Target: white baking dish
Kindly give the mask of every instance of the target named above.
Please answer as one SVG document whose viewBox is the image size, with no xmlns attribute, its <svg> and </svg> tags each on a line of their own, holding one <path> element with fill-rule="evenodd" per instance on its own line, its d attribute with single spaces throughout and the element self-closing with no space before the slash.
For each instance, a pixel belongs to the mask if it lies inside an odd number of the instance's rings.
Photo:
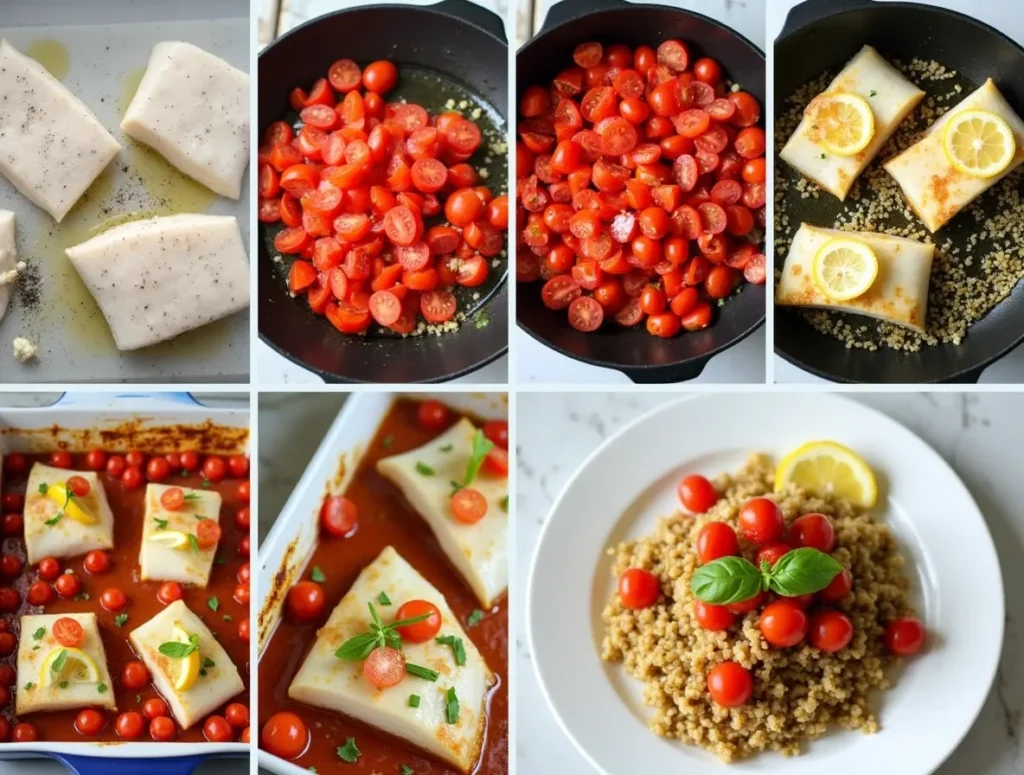
<svg viewBox="0 0 1024 775">
<path fill-rule="evenodd" d="M 392 404 L 397 398 L 410 397 L 419 400 L 436 399 L 457 410 L 485 419 L 507 419 L 508 412 L 506 393 L 418 393 L 410 395 L 377 392 L 352 394 L 338 414 L 277 518 L 258 554 L 259 568 L 256 595 L 259 602 L 258 629 L 258 649 L 261 656 L 281 618 L 283 597 L 278 595 L 271 600 L 269 579 L 279 577 L 284 580 L 276 589 L 289 589 L 302 575 L 318 543 L 320 510 L 325 494 L 343 492 L 354 477 L 363 455 Z M 260 749 L 258 763 L 278 775 L 309 775 L 307 770 Z"/>
<path fill-rule="evenodd" d="M 11 452 L 37 452 L 55 449 L 58 442 L 73 438 L 67 431 L 98 430 L 116 427 L 128 421 L 135 421 L 143 428 L 173 425 L 196 425 L 208 421 L 218 426 L 233 428 L 249 428 L 249 409 L 213 409 L 202 406 L 188 393 L 67 393 L 52 406 L 10 409 L 2 408 L 3 397 L 0 393 L 0 430 L 13 429 L 36 431 L 58 426 L 64 430 L 53 435 L 0 433 L 0 455 Z M 135 775 L 143 772 L 149 775 L 187 775 L 207 759 L 219 757 L 248 757 L 250 746 L 240 743 L 160 743 L 152 742 L 104 743 L 39 741 L 32 743 L 4 743 L 0 748 L 0 759 L 54 758 L 78 775 Z M 248 448 L 229 451 L 246 454 Z M 80 432 L 73 437 L 81 440 Z"/>
</svg>

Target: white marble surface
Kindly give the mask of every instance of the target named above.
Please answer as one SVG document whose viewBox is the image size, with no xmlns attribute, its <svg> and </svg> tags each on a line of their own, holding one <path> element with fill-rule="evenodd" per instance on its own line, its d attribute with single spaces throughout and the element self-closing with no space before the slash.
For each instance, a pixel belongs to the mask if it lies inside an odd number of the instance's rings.
<svg viewBox="0 0 1024 775">
<path fill-rule="evenodd" d="M 536 340 L 516 326 L 512 336 L 515 358 L 516 381 L 522 383 L 569 384 L 588 383 L 631 385 L 630 381 L 620 372 L 583 363 L 562 355 Z M 729 383 L 760 383 L 766 380 L 766 335 L 763 327 L 744 341 L 712 359 L 701 375 L 690 383 L 718 384 Z M 761 49 L 765 50 L 765 12 L 763 0 L 662 0 L 662 4 L 696 11 L 715 19 L 738 31 Z M 555 0 L 537 0 L 533 18 L 534 31 L 539 29 Z"/>
<path fill-rule="evenodd" d="M 66 775 L 69 771 L 60 763 L 45 759 L 34 760 L 0 761 L 0 775 Z M 0 407 L 37 407 L 49 405 L 57 401 L 62 396 L 61 392 L 43 393 L 21 393 L 13 392 L 0 394 Z M 194 775 L 248 775 L 250 768 L 249 762 L 241 759 L 221 759 L 203 764 L 194 771 Z M 205 406 L 220 408 L 247 408 L 249 404 L 249 393 L 193 393 L 194 397 Z"/>
<path fill-rule="evenodd" d="M 1021 6 L 1019 0 L 918 0 L 926 4 L 951 9 L 965 14 L 991 25 L 1019 43 L 1024 44 L 1024 16 L 1020 12 Z M 1022 345 L 983 371 L 979 383 L 1024 383 L 1024 345 Z M 791 364 L 777 355 L 773 355 L 774 382 L 779 383 L 795 383 L 832 384 Z M 800 0 L 767 0 L 767 29 L 769 39 L 774 40 L 780 33 L 788 11 L 794 6 L 799 4 Z M 888 3 L 902 0 L 881 0 Z"/>
<path fill-rule="evenodd" d="M 272 39 L 275 29 L 278 36 L 308 20 L 335 10 L 369 4 L 363 0 L 254 0 L 254 7 L 259 7 L 258 22 L 258 33 L 260 45 L 266 45 Z M 263 341 L 257 341 L 255 351 L 255 382 L 263 387 L 281 385 L 324 384 L 321 378 L 277 353 Z M 508 355 L 504 356 L 472 373 L 452 381 L 456 383 L 488 385 L 502 385 L 508 382 Z M 507 38 L 511 39 L 507 0 L 469 0 L 498 14 L 505 25 Z M 420 5 L 431 5 L 435 0 L 403 0 L 409 4 Z"/>
<path fill-rule="evenodd" d="M 1004 647 L 996 681 L 972 730 L 936 775 L 980 773 L 987 775 L 1018 775 L 1024 771 L 1024 603 L 1019 592 L 1024 588 L 1024 482 L 1020 475 L 1019 441 L 1024 435 L 1024 396 L 1008 394 L 889 394 L 861 394 L 857 399 L 894 417 L 930 443 L 956 469 L 984 512 L 999 554 L 1007 597 L 1007 617 Z M 517 772 L 538 775 L 589 775 L 593 770 L 562 733 L 551 714 L 537 684 L 525 639 L 524 590 L 535 543 L 552 502 L 580 462 L 602 441 L 632 419 L 671 398 L 664 395 L 611 393 L 559 394 L 522 393 L 517 397 L 516 416 L 517 477 L 516 482 L 516 555 L 512 603 L 516 621 Z"/>
</svg>

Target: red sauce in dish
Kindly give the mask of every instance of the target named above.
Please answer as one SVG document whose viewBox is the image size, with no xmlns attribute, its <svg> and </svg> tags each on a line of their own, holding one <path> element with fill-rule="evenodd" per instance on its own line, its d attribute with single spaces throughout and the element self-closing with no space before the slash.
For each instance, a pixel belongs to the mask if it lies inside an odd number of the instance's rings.
<svg viewBox="0 0 1024 775">
<path fill-rule="evenodd" d="M 260 661 L 259 730 L 274 713 L 289 712 L 301 717 L 310 733 L 311 744 L 293 763 L 301 767 L 314 767 L 321 773 L 340 771 L 359 773 L 399 773 L 403 763 L 417 775 L 461 775 L 459 770 L 423 753 L 406 742 L 365 725 L 358 720 L 293 701 L 287 695 L 288 687 L 314 642 L 317 631 L 366 565 L 372 562 L 386 546 L 391 545 L 442 594 L 498 680 L 489 697 L 488 723 L 483 752 L 474 772 L 483 775 L 503 775 L 508 772 L 508 615 L 506 595 L 476 625 L 466 626 L 466 620 L 481 604 L 447 559 L 426 522 L 418 516 L 394 485 L 376 473 L 376 460 L 420 446 L 445 430 L 425 430 L 417 421 L 418 402 L 396 401 L 380 426 L 344 496 L 357 504 L 359 519 L 357 531 L 347 538 L 332 537 L 323 533 L 303 579 L 315 565 L 324 571 L 324 614 L 312 623 L 300 624 L 290 620 L 286 610 Z M 335 750 L 352 737 L 361 753 L 356 763 L 343 763 Z M 452 410 L 448 426 L 460 418 Z"/>
<path fill-rule="evenodd" d="M 2 531 L 1 554 L 17 556 L 25 566 L 16 578 L 0 577 L 0 586 L 13 586 L 21 595 L 17 612 L 0 612 L 0 629 L 7 629 L 21 640 L 20 619 L 21 615 L 96 612 L 118 709 L 117 713 L 98 708 L 104 722 L 100 732 L 85 737 L 76 730 L 75 722 L 80 710 L 32 713 L 15 719 L 15 687 L 39 677 L 16 676 L 9 702 L 0 708 L 0 716 L 13 726 L 20 721 L 35 726 L 40 741 L 120 741 L 115 725 L 119 714 L 131 711 L 142 713 L 145 701 L 160 697 L 151 683 L 139 690 L 123 687 L 121 677 L 125 664 L 138 660 L 128 639 L 130 632 L 164 610 L 157 596 L 162 582 L 140 580 L 139 560 L 146 480 L 144 466 L 142 485 L 126 489 L 119 476 L 98 472 L 114 517 L 114 549 L 108 552 L 109 568 L 95 575 L 85 569 L 85 556 L 59 559 L 62 572 L 70 568 L 81 582 L 80 593 L 70 600 L 57 595 L 44 607 L 30 605 L 25 598 L 28 588 L 39 579 L 38 566 L 27 566 L 23 531 Z M 207 588 L 185 587 L 183 601 L 206 623 L 238 668 L 247 690 L 227 702 L 248 706 L 248 639 L 240 636 L 240 626 L 248 627 L 249 606 L 234 599 L 240 571 L 250 560 L 239 548 L 250 532 L 236 524 L 236 513 L 249 504 L 239 496 L 239 485 L 248 478 L 232 477 L 229 469 L 226 479 L 206 485 L 223 496 L 219 522 L 222 532 Z M 4 494 L 24 492 L 33 463 L 51 464 L 50 454 L 31 454 L 25 472 L 4 471 Z M 126 619 L 119 627 L 115 621 L 118 614 L 105 610 L 100 601 L 103 591 L 117 587 L 127 598 Z M 180 466 L 160 483 L 195 488 L 204 486 L 201 470 L 184 476 Z M 181 742 L 204 741 L 204 723 L 198 722 L 185 732 L 175 724 L 174 740 Z M 88 471 L 85 453 L 72 453 L 70 469 Z M 17 650 L 0 658 L 0 665 L 17 670 Z M 148 718 L 138 741 L 151 741 Z M 238 741 L 243 729 L 233 727 L 231 740 Z M 224 716 L 224 707 L 215 712 Z"/>
</svg>

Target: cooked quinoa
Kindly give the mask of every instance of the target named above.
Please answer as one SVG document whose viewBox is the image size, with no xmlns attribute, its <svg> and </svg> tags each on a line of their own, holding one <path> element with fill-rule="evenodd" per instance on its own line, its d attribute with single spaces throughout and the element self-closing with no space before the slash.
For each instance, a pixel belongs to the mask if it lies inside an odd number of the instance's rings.
<svg viewBox="0 0 1024 775">
<path fill-rule="evenodd" d="M 852 188 L 845 202 L 840 202 L 777 158 L 775 168 L 775 280 L 780 281 L 782 264 L 801 220 L 839 229 L 872 231 L 910 238 L 935 245 L 925 335 L 921 335 L 903 327 L 858 316 L 822 310 L 798 310 L 816 330 L 842 340 L 847 347 L 874 350 L 882 347 L 915 352 L 927 345 L 960 344 L 971 326 L 1007 297 L 1024 275 L 1024 165 L 1002 180 L 933 236 L 911 211 L 894 179 L 882 167 L 883 162 L 912 145 L 924 130 L 978 86 L 937 62 L 914 59 L 909 63 L 891 62 L 926 93 L 926 97 L 901 125 Z M 805 106 L 830 83 L 836 73 L 826 73 L 789 96 L 776 123 L 775 139 L 778 153 L 797 126 Z"/>
<path fill-rule="evenodd" d="M 611 548 L 614 577 L 635 566 L 652 572 L 661 582 L 662 595 L 654 606 L 640 610 L 626 609 L 615 595 L 603 611 L 605 630 L 601 658 L 611 662 L 622 662 L 629 673 L 644 682 L 644 702 L 656 711 L 649 727 L 659 735 L 698 745 L 729 762 L 763 751 L 776 750 L 786 755 L 798 755 L 803 742 L 823 735 L 831 724 L 872 733 L 880 727 L 869 704 L 872 690 L 887 688 L 886 668 L 896 660 L 884 647 L 885 624 L 894 617 L 914 614 L 906 599 L 908 582 L 903 573 L 903 559 L 888 528 L 841 499 L 817 497 L 794 487 L 776 496 L 772 493 L 775 469 L 769 457 L 757 455 L 734 476 L 722 475 L 713 481 L 721 499 L 708 513 L 697 516 L 681 513 L 662 519 L 652 535 Z M 802 514 L 816 512 L 828 515 L 835 526 L 836 546 L 831 555 L 853 574 L 851 595 L 833 607 L 845 612 L 855 627 L 850 645 L 833 655 L 818 651 L 807 642 L 785 649 L 770 646 L 760 634 L 757 611 L 746 614 L 725 632 L 707 631 L 696 623 L 689 583 L 699 565 L 695 545 L 703 524 L 718 519 L 736 528 L 740 508 L 749 498 L 767 495 L 779 504 L 788 523 Z M 745 705 L 728 709 L 712 702 L 704 676 L 716 664 L 732 660 L 753 672 L 754 694 Z M 741 539 L 741 552 L 752 561 L 756 549 Z"/>
</svg>

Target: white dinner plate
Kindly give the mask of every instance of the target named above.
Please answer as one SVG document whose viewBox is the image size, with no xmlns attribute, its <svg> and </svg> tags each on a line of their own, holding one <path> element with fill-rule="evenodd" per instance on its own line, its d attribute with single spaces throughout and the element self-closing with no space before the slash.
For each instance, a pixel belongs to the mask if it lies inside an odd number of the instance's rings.
<svg viewBox="0 0 1024 775">
<path fill-rule="evenodd" d="M 714 474 L 737 469 L 752 452 L 766 452 L 778 459 L 805 441 L 831 439 L 854 448 L 872 465 L 881 487 L 875 517 L 891 526 L 907 561 L 912 600 L 930 635 L 927 649 L 906 662 L 890 689 L 875 695 L 874 705 L 881 729 L 875 734 L 836 729 L 805 745 L 802 756 L 786 759 L 772 751 L 729 765 L 728 773 L 783 771 L 794 774 L 861 775 L 874 772 L 930 773 L 947 758 L 974 722 L 994 678 L 1003 639 L 1004 596 L 997 556 L 983 516 L 959 477 L 934 450 L 903 426 L 871 408 L 830 394 L 741 394 L 705 396 L 667 404 L 635 421 L 602 444 L 576 471 L 554 505 L 541 534 L 527 585 L 527 632 L 540 685 L 562 729 L 595 768 L 606 775 L 682 772 L 692 775 L 726 772 L 725 765 L 703 749 L 658 737 L 646 727 L 654 711 L 642 705 L 642 683 L 628 675 L 622 665 L 600 660 L 601 611 L 616 588 L 606 550 L 620 541 L 650 533 L 659 517 L 670 515 L 678 506 L 676 485 L 688 473 Z"/>
</svg>

